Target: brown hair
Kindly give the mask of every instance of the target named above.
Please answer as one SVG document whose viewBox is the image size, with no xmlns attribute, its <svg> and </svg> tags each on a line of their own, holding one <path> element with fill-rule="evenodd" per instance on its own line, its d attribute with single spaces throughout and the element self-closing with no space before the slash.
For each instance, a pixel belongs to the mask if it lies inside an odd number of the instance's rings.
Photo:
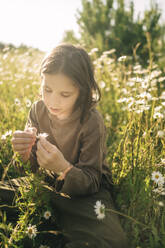
<svg viewBox="0 0 165 248">
<path fill-rule="evenodd" d="M 90 109 L 99 101 L 101 97 L 101 93 L 99 88 L 94 78 L 94 71 L 92 63 L 88 54 L 82 47 L 66 43 L 62 43 L 52 50 L 43 60 L 41 65 L 40 74 L 44 73 L 53 74 L 61 73 L 67 76 L 72 79 L 75 84 L 75 86 L 79 87 L 80 93 L 77 101 L 74 108 L 80 107 L 82 111 L 80 119 L 81 124 L 85 118 L 88 114 Z"/>
</svg>

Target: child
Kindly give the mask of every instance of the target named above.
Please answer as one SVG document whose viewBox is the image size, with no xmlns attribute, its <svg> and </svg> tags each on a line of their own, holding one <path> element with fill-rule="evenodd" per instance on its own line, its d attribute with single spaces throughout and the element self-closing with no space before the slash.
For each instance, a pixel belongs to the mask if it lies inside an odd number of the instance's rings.
<svg viewBox="0 0 165 248">
<path fill-rule="evenodd" d="M 24 161 L 30 160 L 32 171 L 37 173 L 38 168 L 44 168 L 48 173 L 47 181 L 59 192 L 67 194 L 70 197 L 63 197 L 62 195 L 54 193 L 52 200 L 53 205 L 60 217 L 60 228 L 70 237 L 65 247 L 69 248 L 73 247 L 80 248 L 88 247 L 109 248 L 121 248 L 128 247 L 124 233 L 119 222 L 118 216 L 110 212 L 106 212 L 105 219 L 103 215 L 97 216 L 103 219 L 98 220 L 94 209 L 96 201 L 100 201 L 107 208 L 113 208 L 111 193 L 111 177 L 106 158 L 106 137 L 105 128 L 102 117 L 96 109 L 96 105 L 101 95 L 94 77 L 92 64 L 88 55 L 84 49 L 78 46 L 74 46 L 69 44 L 61 44 L 54 49 L 44 59 L 41 65 L 41 77 L 42 81 L 41 90 L 41 100 L 34 102 L 30 111 L 28 119 L 25 127 L 25 131 L 16 131 L 13 136 L 12 142 L 14 151 L 19 153 Z M 41 137 L 36 143 L 36 136 L 40 133 L 48 133 L 47 137 Z"/>
</svg>

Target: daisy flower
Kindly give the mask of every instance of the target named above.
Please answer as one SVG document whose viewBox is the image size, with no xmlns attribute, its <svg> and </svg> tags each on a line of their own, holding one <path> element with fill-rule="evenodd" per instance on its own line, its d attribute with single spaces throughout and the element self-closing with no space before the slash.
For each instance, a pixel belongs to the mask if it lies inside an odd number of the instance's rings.
<svg viewBox="0 0 165 248">
<path fill-rule="evenodd" d="M 15 105 L 20 106 L 20 104 L 21 104 L 19 99 L 17 98 L 15 98 L 14 103 L 15 101 Z"/>
<path fill-rule="evenodd" d="M 44 216 L 45 219 L 49 219 L 51 216 L 51 212 L 49 211 L 45 211 Z"/>
<path fill-rule="evenodd" d="M 26 101 L 26 106 L 29 107 L 31 106 L 31 102 L 28 98 Z"/>
<path fill-rule="evenodd" d="M 30 223 L 28 227 L 27 226 L 27 231 L 26 232 L 31 240 L 33 238 L 36 237 L 37 231 L 36 225 L 33 225 L 33 227 Z"/>
<path fill-rule="evenodd" d="M 158 171 L 154 171 L 152 174 L 152 180 L 157 184 L 160 186 L 164 184 L 164 179 L 163 175 L 159 172 Z"/>
<path fill-rule="evenodd" d="M 100 202 L 102 201 L 96 201 L 96 203 L 94 207 L 95 209 L 94 210 L 97 216 L 97 219 L 101 220 L 102 219 L 105 217 L 105 205 Z"/>
</svg>

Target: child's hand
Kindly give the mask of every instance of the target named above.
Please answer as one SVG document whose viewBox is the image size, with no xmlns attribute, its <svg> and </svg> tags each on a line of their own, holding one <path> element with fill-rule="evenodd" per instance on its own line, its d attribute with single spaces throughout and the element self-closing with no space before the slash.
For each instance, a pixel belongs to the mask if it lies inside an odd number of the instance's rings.
<svg viewBox="0 0 165 248">
<path fill-rule="evenodd" d="M 69 168 L 70 166 L 69 162 L 65 159 L 61 151 L 54 145 L 49 142 L 44 138 L 40 138 L 38 142 L 37 143 L 37 150 L 36 154 L 37 156 L 37 160 L 40 166 L 43 168 L 54 171 L 56 173 L 62 172 L 66 170 L 65 169 Z"/>
<path fill-rule="evenodd" d="M 18 130 L 13 133 L 13 137 L 11 141 L 13 146 L 13 150 L 16 152 L 18 152 L 21 156 L 23 160 L 24 161 L 26 162 L 29 158 L 32 147 L 34 145 L 36 138 L 36 134 L 37 130 L 34 126 L 33 128 L 29 128 L 23 131 Z"/>
</svg>

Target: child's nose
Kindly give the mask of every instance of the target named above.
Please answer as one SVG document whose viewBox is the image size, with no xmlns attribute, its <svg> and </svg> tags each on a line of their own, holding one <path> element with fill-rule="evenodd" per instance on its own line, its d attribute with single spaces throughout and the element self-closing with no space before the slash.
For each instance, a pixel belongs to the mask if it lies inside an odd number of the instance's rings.
<svg viewBox="0 0 165 248">
<path fill-rule="evenodd" d="M 50 99 L 50 104 L 52 108 L 59 108 L 61 103 L 61 99 L 60 96 L 59 96 L 56 94 L 52 94 L 51 98 Z"/>
</svg>

